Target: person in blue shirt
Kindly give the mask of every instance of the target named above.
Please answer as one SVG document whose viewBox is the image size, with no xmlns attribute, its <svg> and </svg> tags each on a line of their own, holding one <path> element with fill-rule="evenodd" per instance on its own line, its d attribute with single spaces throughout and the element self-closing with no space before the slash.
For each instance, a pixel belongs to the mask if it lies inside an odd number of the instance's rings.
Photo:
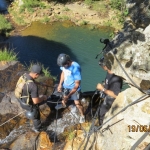
<svg viewBox="0 0 150 150">
<path fill-rule="evenodd" d="M 74 102 L 77 108 L 78 108 L 81 115 L 80 117 L 80 121 L 78 122 L 82 123 L 85 122 L 85 118 L 83 112 L 83 107 L 79 99 L 80 99 L 81 87 L 80 85 L 81 81 L 81 69 L 80 65 L 76 62 L 71 60 L 69 55 L 65 54 L 60 54 L 57 59 L 57 63 L 62 71 L 60 78 L 60 80 L 59 84 L 57 88 L 58 92 L 62 92 L 62 89 L 68 90 L 68 94 L 67 92 L 66 95 L 63 96 L 62 103 L 64 107 L 69 98 L 69 100 L 74 100 Z"/>
</svg>

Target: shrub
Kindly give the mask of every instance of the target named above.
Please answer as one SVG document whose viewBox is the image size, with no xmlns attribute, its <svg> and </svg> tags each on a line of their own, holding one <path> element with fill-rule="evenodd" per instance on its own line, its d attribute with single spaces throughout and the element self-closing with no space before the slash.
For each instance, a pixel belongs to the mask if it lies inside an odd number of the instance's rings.
<svg viewBox="0 0 150 150">
<path fill-rule="evenodd" d="M 124 1 L 125 0 L 111 0 L 110 3 L 111 7 L 115 9 L 121 10 L 122 4 Z"/>
<path fill-rule="evenodd" d="M 114 9 L 120 10 L 119 11 L 116 15 L 118 18 L 119 23 L 122 24 L 124 23 L 125 17 L 127 17 L 128 13 L 129 15 L 128 9 L 127 9 L 125 4 L 125 0 L 111 0 L 110 3 L 111 7 Z"/>
<path fill-rule="evenodd" d="M 50 17 L 49 19 L 48 16 L 45 16 L 41 21 L 42 23 L 46 23 L 50 21 Z"/>
<path fill-rule="evenodd" d="M 40 7 L 41 6 L 41 1 L 40 0 L 23 0 L 23 4 L 20 6 L 20 12 L 23 12 L 26 8 L 29 12 L 33 12 L 33 8 L 35 8 L 35 7 Z M 43 6 L 43 5 L 42 5 Z"/>
<path fill-rule="evenodd" d="M 13 29 L 12 28 L 12 26 L 3 15 L 0 15 L 0 31 L 5 31 Z"/>
<path fill-rule="evenodd" d="M 40 0 L 23 0 L 24 5 L 23 3 L 23 5 L 28 8 L 28 7 L 32 7 L 32 8 L 40 6 Z"/>
</svg>

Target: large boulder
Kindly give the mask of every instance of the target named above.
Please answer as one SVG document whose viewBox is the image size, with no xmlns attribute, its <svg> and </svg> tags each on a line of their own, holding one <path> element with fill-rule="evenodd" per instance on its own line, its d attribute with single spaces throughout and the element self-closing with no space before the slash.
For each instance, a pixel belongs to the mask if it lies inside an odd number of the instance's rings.
<svg viewBox="0 0 150 150">
<path fill-rule="evenodd" d="M 150 88 L 150 55 L 149 51 L 150 47 L 150 24 L 145 30 L 140 28 L 134 31 L 126 32 L 122 32 L 116 36 L 112 42 L 111 43 L 112 47 L 111 49 L 108 45 L 104 54 L 104 55 L 107 67 L 111 69 L 115 74 L 120 76 L 124 78 L 125 82 L 126 82 L 138 88 L 138 89 L 147 90 Z"/>
</svg>

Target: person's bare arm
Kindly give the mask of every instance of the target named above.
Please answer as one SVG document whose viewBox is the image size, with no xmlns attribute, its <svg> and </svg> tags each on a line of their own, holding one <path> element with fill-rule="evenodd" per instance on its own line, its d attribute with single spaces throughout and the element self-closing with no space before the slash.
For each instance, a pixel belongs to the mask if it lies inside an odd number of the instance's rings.
<svg viewBox="0 0 150 150">
<path fill-rule="evenodd" d="M 59 84 L 57 88 L 58 92 L 61 92 L 62 90 L 62 84 L 64 80 L 64 72 L 62 71 Z"/>
<path fill-rule="evenodd" d="M 75 86 L 74 87 L 67 96 L 68 96 L 68 98 L 77 91 L 77 90 L 80 85 L 80 82 L 82 82 L 78 80 L 76 81 L 75 82 Z"/>
<path fill-rule="evenodd" d="M 115 94 L 113 91 L 105 89 L 103 85 L 99 83 L 97 85 L 97 89 L 104 92 L 106 94 L 114 98 L 115 98 L 118 96 L 116 95 Z"/>
<path fill-rule="evenodd" d="M 68 100 L 70 96 L 76 92 L 79 86 L 81 81 L 80 80 L 76 80 L 78 81 L 75 81 L 75 86 L 74 87 L 67 96 L 64 96 L 62 102 L 65 107 L 65 104 Z"/>
<path fill-rule="evenodd" d="M 47 100 L 47 96 L 45 95 L 40 96 L 42 97 L 32 98 L 34 104 L 36 104 L 40 103 L 45 100 Z"/>
</svg>

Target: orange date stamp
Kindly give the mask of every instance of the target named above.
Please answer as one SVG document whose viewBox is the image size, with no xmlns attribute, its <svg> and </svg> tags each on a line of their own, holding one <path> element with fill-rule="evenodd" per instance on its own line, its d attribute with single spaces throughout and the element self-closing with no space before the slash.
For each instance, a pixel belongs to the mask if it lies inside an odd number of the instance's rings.
<svg viewBox="0 0 150 150">
<path fill-rule="evenodd" d="M 150 132 L 150 125 L 128 125 L 128 131 L 131 132 Z"/>
</svg>

